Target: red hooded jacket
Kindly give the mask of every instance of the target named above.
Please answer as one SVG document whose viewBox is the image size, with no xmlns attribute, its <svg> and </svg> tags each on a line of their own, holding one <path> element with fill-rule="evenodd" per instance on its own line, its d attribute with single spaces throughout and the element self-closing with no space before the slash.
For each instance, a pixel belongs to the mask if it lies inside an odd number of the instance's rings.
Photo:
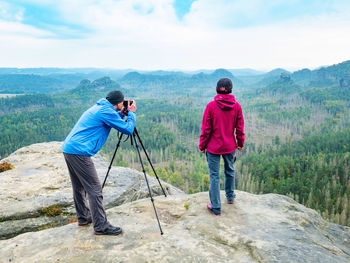
<svg viewBox="0 0 350 263">
<path fill-rule="evenodd" d="M 199 149 L 202 150 L 207 149 L 210 153 L 217 154 L 226 154 L 234 152 L 238 146 L 240 147 L 244 147 L 245 134 L 244 133 L 244 121 L 242 111 L 240 104 L 236 101 L 234 96 L 230 94 L 218 94 L 207 106 L 204 112 L 201 129 L 202 131 L 200 138 Z"/>
</svg>

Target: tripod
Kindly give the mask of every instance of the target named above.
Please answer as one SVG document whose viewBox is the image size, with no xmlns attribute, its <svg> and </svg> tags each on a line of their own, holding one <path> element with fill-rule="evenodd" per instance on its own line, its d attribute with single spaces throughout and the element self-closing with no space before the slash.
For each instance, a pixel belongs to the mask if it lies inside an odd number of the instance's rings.
<svg viewBox="0 0 350 263">
<path fill-rule="evenodd" d="M 130 138 L 132 146 L 134 141 L 136 150 L 137 150 L 139 158 L 147 185 L 149 193 L 154 210 L 156 216 L 160 231 L 161 235 L 163 235 L 163 233 L 158 216 L 156 208 L 154 204 L 154 200 L 151 191 L 146 173 L 143 162 L 142 160 L 140 151 L 137 140 L 138 140 L 145 154 L 147 159 L 151 166 L 153 171 L 165 197 L 167 196 L 165 192 L 157 174 L 150 159 L 148 155 L 141 139 L 136 128 L 135 126 L 133 134 L 132 134 Z M 102 188 L 102 190 L 105 184 L 111 168 L 122 138 L 123 134 L 121 133 L 115 150 L 111 161 L 107 171 L 106 176 L 103 183 Z"/>
</svg>

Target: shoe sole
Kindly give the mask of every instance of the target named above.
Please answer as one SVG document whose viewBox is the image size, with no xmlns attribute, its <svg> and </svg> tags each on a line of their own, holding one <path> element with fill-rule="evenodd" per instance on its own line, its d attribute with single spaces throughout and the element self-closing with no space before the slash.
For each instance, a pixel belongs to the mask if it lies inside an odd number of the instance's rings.
<svg viewBox="0 0 350 263">
<path fill-rule="evenodd" d="M 103 235 L 112 236 L 116 236 L 122 233 L 122 229 L 120 232 L 113 234 L 98 233 L 97 234 L 94 230 L 93 234 L 96 235 Z"/>
<path fill-rule="evenodd" d="M 236 197 L 231 201 L 227 200 L 227 204 L 233 204 L 236 198 Z"/>
<path fill-rule="evenodd" d="M 90 219 L 85 223 L 80 223 L 79 221 L 77 222 L 78 226 L 86 226 L 92 223 L 92 219 Z"/>
<path fill-rule="evenodd" d="M 91 221 L 91 223 L 87 223 L 81 224 L 83 223 L 78 223 L 78 226 L 86 226 L 92 223 Z"/>
<path fill-rule="evenodd" d="M 208 211 L 212 214 L 216 216 L 221 216 L 221 214 L 216 214 L 212 211 L 211 206 L 210 207 L 208 203 L 207 207 Z"/>
</svg>

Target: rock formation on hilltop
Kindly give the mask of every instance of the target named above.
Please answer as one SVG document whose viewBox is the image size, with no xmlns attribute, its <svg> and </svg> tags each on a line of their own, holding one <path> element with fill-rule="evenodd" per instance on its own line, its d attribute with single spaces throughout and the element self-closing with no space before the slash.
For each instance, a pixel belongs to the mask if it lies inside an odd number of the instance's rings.
<svg viewBox="0 0 350 263">
<path fill-rule="evenodd" d="M 61 149 L 62 143 L 58 142 L 52 142 L 48 143 L 41 143 L 21 148 L 2 161 L 7 161 L 16 168 L 0 173 L 0 201 L 2 205 L 0 207 L 0 239 L 8 238 L 24 232 L 40 230 L 41 229 L 65 224 L 70 220 L 75 213 L 73 202 L 71 184 L 68 172 Z M 104 206 L 108 208 L 149 196 L 143 173 L 128 168 L 118 167 L 112 167 L 109 177 L 103 190 L 104 196 Z M 99 154 L 92 158 L 102 183 L 109 165 Z M 154 177 L 148 176 L 151 188 L 154 195 L 162 194 L 162 191 L 157 181 Z M 162 184 L 168 194 L 183 194 L 182 191 L 164 182 Z"/>
<path fill-rule="evenodd" d="M 222 216 L 214 216 L 207 211 L 206 206 L 208 199 L 208 193 L 201 193 L 190 195 L 159 196 L 154 199 L 165 235 L 160 236 L 152 205 L 149 199 L 139 200 L 106 210 L 111 223 L 123 227 L 123 233 L 119 236 L 94 236 L 92 226 L 80 227 L 75 223 L 34 233 L 26 233 L 11 239 L 0 241 L 0 262 L 159 262 L 298 262 L 350 262 L 350 232 L 349 228 L 326 222 L 313 210 L 309 209 L 287 197 L 275 194 L 255 195 L 244 192 L 237 191 L 237 199 L 233 205 L 223 204 L 222 211 Z M 224 192 L 221 199 L 224 200 Z"/>
<path fill-rule="evenodd" d="M 21 149 L 5 159 L 16 167 L 0 174 L 0 232 L 5 240 L 0 240 L 0 262 L 177 262 L 333 262 L 350 262 L 350 228 L 327 222 L 315 211 L 304 206 L 285 196 L 273 194 L 255 195 L 239 191 L 234 204 L 222 204 L 222 216 L 214 216 L 207 211 L 208 193 L 199 193 L 192 195 L 187 195 L 164 182 L 165 189 L 172 195 L 155 197 L 155 203 L 164 234 L 160 235 L 152 204 L 148 196 L 142 173 L 127 168 L 113 167 L 104 192 L 108 218 L 110 222 L 123 228 L 123 233 L 118 236 L 94 236 L 92 225 L 81 227 L 74 223 L 34 232 L 17 235 L 21 232 L 37 230 L 48 224 L 57 224 L 74 212 L 69 178 L 60 149 L 61 143 L 54 142 L 32 145 Z M 44 207 L 57 204 L 65 213 L 53 217 L 43 216 Z M 104 161 L 101 156 L 95 156 L 94 161 L 99 175 L 103 179 L 108 165 Z M 161 194 L 159 185 L 151 175 L 149 178 L 154 194 Z M 225 200 L 223 191 L 221 198 Z"/>
</svg>

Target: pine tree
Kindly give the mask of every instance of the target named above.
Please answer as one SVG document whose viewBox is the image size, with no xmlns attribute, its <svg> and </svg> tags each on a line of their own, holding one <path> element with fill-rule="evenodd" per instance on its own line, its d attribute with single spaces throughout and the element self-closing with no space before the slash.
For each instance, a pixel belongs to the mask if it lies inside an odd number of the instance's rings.
<svg viewBox="0 0 350 263">
<path fill-rule="evenodd" d="M 339 224 L 344 225 L 346 225 L 347 217 L 346 212 L 343 208 L 342 214 L 341 212 L 340 219 L 338 220 L 340 220 Z"/>
<path fill-rule="evenodd" d="M 340 224 L 340 217 L 339 213 L 336 213 L 336 214 L 333 220 L 332 221 L 337 224 Z"/>
</svg>

